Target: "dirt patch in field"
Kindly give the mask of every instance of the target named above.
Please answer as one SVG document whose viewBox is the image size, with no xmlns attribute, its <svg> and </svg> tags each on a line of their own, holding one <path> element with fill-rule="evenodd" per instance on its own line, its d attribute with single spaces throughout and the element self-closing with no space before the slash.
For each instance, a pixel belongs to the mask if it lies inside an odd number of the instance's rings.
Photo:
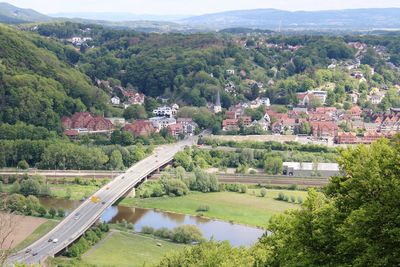
<svg viewBox="0 0 400 267">
<path fill-rule="evenodd" d="M 11 234 L 6 240 L 1 248 L 9 248 L 9 247 L 13 248 L 30 235 L 42 224 L 47 221 L 45 220 L 47 219 L 25 216 L 17 215 L 13 215 L 12 220 L 15 225 L 14 230 Z"/>
</svg>

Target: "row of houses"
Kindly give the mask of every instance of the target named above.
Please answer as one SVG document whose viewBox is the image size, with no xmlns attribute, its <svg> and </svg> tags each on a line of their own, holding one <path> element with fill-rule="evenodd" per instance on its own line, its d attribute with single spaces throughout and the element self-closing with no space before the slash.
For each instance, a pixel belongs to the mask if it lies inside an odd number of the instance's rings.
<svg viewBox="0 0 400 267">
<path fill-rule="evenodd" d="M 91 133 L 108 133 L 113 131 L 115 127 L 111 120 L 105 118 L 101 116 L 95 116 L 88 112 L 78 112 L 69 117 L 66 116 L 62 117 L 61 122 L 65 130 L 65 134 L 70 137 L 75 137 L 80 134 Z"/>
<path fill-rule="evenodd" d="M 124 119 L 118 118 L 105 118 L 101 116 L 95 116 L 88 112 L 78 112 L 69 117 L 65 116 L 60 119 L 65 130 L 64 133 L 71 138 L 75 138 L 79 135 L 85 134 L 110 133 L 114 131 L 116 127 L 123 126 L 123 129 L 130 132 L 135 136 L 147 136 L 153 133 L 160 132 L 162 129 L 167 128 L 169 133 L 173 136 L 177 137 L 181 135 L 193 135 L 198 125 L 190 118 L 159 117 L 154 117 L 147 120 L 137 120 L 131 123 L 126 124 Z"/>
<path fill-rule="evenodd" d="M 135 137 L 142 136 L 148 136 L 154 133 L 160 132 L 165 127 L 172 136 L 177 137 L 184 135 L 190 135 L 188 136 L 194 135 L 197 125 L 191 118 L 180 118 L 174 119 L 176 118 L 160 117 L 154 117 L 147 120 L 137 120 L 131 123 L 125 125 L 123 129 L 126 131 L 131 132 Z"/>
<path fill-rule="evenodd" d="M 296 107 L 285 113 L 276 112 L 267 107 L 264 116 L 259 120 L 252 121 L 251 117 L 244 115 L 244 109 L 250 106 L 239 104 L 230 108 L 225 114 L 225 119 L 222 123 L 222 131 L 236 131 L 243 127 L 259 126 L 265 131 L 270 131 L 274 134 L 305 134 L 309 133 L 311 137 L 320 138 L 333 138 L 338 143 L 370 143 L 383 136 L 390 137 L 400 131 L 400 109 L 391 109 L 390 113 L 384 114 L 375 114 L 369 110 L 362 110 L 359 106 L 354 105 L 348 110 L 338 109 L 335 107 L 318 107 L 313 109 L 308 107 Z M 344 133 L 344 131 L 350 131 L 352 134 Z"/>
</svg>

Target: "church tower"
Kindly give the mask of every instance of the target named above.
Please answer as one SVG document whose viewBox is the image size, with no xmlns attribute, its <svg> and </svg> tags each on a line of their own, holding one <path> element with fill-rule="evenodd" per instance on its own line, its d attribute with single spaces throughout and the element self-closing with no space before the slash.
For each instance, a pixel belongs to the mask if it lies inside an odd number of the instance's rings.
<svg viewBox="0 0 400 267">
<path fill-rule="evenodd" d="M 215 104 L 213 108 L 214 113 L 220 113 L 222 110 L 220 97 L 220 93 L 218 89 L 217 93 L 216 100 Z"/>
</svg>

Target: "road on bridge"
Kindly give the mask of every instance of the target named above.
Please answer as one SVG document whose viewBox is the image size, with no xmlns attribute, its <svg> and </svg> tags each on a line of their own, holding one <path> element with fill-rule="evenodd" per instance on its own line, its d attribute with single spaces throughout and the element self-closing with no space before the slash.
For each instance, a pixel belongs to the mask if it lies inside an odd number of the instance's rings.
<svg viewBox="0 0 400 267">
<path fill-rule="evenodd" d="M 196 137 L 190 137 L 175 144 L 161 146 L 156 148 L 153 154 L 130 167 L 125 173 L 120 175 L 100 189 L 93 195 L 101 201 L 96 203 L 92 202 L 91 197 L 85 201 L 73 212 L 58 224 L 54 229 L 27 248 L 9 257 L 6 264 L 12 264 L 18 262 L 23 262 L 29 265 L 34 264 L 43 263 L 46 258 L 55 255 L 77 239 L 98 220 L 103 212 L 126 193 L 148 176 L 148 175 L 171 161 L 176 153 L 182 150 L 187 146 L 191 146 L 197 141 Z M 48 241 L 58 239 L 56 243 Z"/>
</svg>

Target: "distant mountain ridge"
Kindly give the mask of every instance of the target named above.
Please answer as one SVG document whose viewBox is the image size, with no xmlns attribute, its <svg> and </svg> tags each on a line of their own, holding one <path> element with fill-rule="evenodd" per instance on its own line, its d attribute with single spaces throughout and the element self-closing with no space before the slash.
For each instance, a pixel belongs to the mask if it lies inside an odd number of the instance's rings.
<svg viewBox="0 0 400 267">
<path fill-rule="evenodd" d="M 400 29 L 400 8 L 381 8 L 314 11 L 295 11 L 295 12 L 273 9 L 238 10 L 188 17 L 177 15 L 141 15 L 124 12 L 111 12 L 61 13 L 51 15 L 60 17 L 51 17 L 30 9 L 19 8 L 7 3 L 0 3 L 0 23 L 13 24 L 18 24 L 32 22 L 65 21 L 92 23 L 118 28 L 128 28 L 148 32 L 189 32 L 230 29 L 225 31 L 240 31 L 241 28 L 278 31 L 295 30 L 337 30 L 341 31 L 354 30 L 388 30 Z"/>
<path fill-rule="evenodd" d="M 245 10 L 229 11 L 192 17 L 185 19 L 179 21 L 193 27 L 204 27 L 216 29 L 239 27 L 266 29 L 276 30 L 281 29 L 341 29 L 395 29 L 400 28 L 400 8 L 371 8 L 369 9 L 354 9 L 338 10 L 316 11 L 297 11 L 293 12 L 274 9 L 263 9 Z"/>
<path fill-rule="evenodd" d="M 13 24 L 25 23 L 30 22 L 43 22 L 51 20 L 51 18 L 32 9 L 28 9 L 20 8 L 4 2 L 0 2 L 0 23 Z"/>
<path fill-rule="evenodd" d="M 76 18 L 94 20 L 101 20 L 101 21 L 105 20 L 114 22 L 129 21 L 175 21 L 191 17 L 190 15 L 165 15 L 143 14 L 137 14 L 126 12 L 76 12 L 66 13 L 62 12 L 62 13 L 49 14 L 49 16 L 56 18 L 72 18 L 70 19 Z"/>
</svg>

